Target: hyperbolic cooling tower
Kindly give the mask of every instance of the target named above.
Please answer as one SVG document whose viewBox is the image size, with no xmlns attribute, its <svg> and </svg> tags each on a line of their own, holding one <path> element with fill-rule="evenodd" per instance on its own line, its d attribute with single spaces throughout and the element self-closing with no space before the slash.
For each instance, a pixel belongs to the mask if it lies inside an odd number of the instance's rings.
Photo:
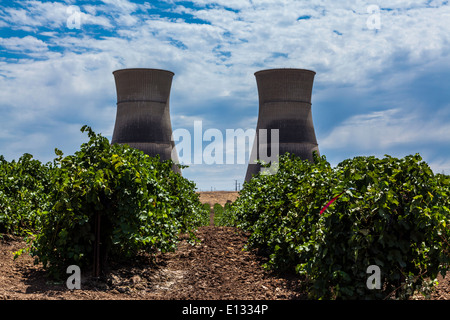
<svg viewBox="0 0 450 320">
<path fill-rule="evenodd" d="M 117 110 L 116 121 L 111 143 L 127 144 L 131 147 L 138 149 L 151 156 L 160 155 L 160 159 L 164 161 L 170 159 L 177 161 L 177 159 L 172 159 L 172 152 L 174 148 L 174 143 L 172 139 L 172 130 L 170 116 L 169 100 L 172 81 L 174 73 L 169 71 L 156 69 L 121 69 L 113 72 L 115 78 L 117 94 Z M 174 166 L 175 171 L 180 172 L 178 167 Z"/>
<path fill-rule="evenodd" d="M 259 98 L 259 113 L 256 131 L 256 137 L 253 148 L 257 148 L 258 154 L 257 158 L 260 159 L 259 146 L 260 148 L 260 129 L 267 129 L 267 136 L 270 137 L 270 129 L 279 129 L 279 156 L 288 152 L 296 155 L 303 159 L 307 159 L 313 161 L 312 153 L 315 151 L 319 152 L 312 119 L 311 106 L 311 97 L 315 72 L 310 70 L 300 69 L 270 69 L 256 72 L 255 75 L 257 83 Z M 261 168 L 260 165 L 249 162 L 247 171 L 245 181 L 249 181 L 253 174 L 259 173 Z M 269 138 L 268 153 L 272 158 Z"/>
</svg>

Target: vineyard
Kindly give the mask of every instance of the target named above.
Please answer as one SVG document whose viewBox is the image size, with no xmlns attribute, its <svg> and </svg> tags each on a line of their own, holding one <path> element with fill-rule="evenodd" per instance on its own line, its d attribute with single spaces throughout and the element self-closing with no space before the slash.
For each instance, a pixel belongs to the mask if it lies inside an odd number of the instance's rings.
<svg viewBox="0 0 450 320">
<path fill-rule="evenodd" d="M 162 162 L 157 158 L 152 158 L 135 149 L 120 145 L 110 145 L 108 139 L 96 134 L 88 127 L 83 127 L 81 131 L 89 133 L 89 140 L 73 155 L 64 157 L 61 151 L 56 150 L 57 157 L 54 162 L 44 165 L 25 154 L 17 163 L 1 160 L 0 221 L 0 231 L 15 235 L 25 235 L 30 246 L 25 250 L 47 269 L 52 277 L 62 278 L 68 265 L 77 265 L 82 268 L 92 263 L 92 256 L 97 246 L 101 245 L 101 264 L 105 264 L 108 260 L 127 259 L 142 251 L 150 253 L 173 251 L 176 247 L 179 234 L 187 233 L 190 240 L 195 241 L 194 228 L 209 224 L 209 211 L 202 206 L 195 191 L 194 184 L 173 171 L 171 162 Z M 16 255 L 25 253 L 19 250 Z"/>
<path fill-rule="evenodd" d="M 417 154 L 400 159 L 387 156 L 382 159 L 371 157 L 358 157 L 346 160 L 332 168 L 325 157 L 315 157 L 314 164 L 289 155 L 280 157 L 279 168 L 276 174 L 255 176 L 242 190 L 238 199 L 222 215 L 221 224 L 235 226 L 250 233 L 246 248 L 255 248 L 270 258 L 264 265 L 267 269 L 295 272 L 308 288 L 308 297 L 316 299 L 383 299 L 388 298 L 407 299 L 417 292 L 426 294 L 432 290 L 438 274 L 445 276 L 450 263 L 450 177 L 442 174 L 434 174 L 427 164 Z M 367 268 L 376 265 L 381 271 L 380 280 L 382 286 L 375 290 L 367 284 Z"/>
<path fill-rule="evenodd" d="M 195 184 L 174 172 L 172 161 L 163 162 L 124 145 L 110 145 L 108 139 L 83 126 L 89 138 L 74 155 L 65 156 L 57 149 L 54 162 L 43 164 L 27 153 L 17 161 L 0 160 L 0 299 L 336 299 L 373 299 L 450 298 L 450 286 L 446 275 L 450 261 L 450 177 L 443 174 L 434 174 L 419 155 L 396 158 L 355 157 L 333 167 L 322 157 L 315 157 L 314 164 L 289 155 L 280 157 L 277 174 L 256 176 L 238 193 L 199 194 L 195 190 Z M 78 265 L 82 271 L 82 290 L 69 291 L 65 285 L 68 265 Z M 367 286 L 368 266 L 378 266 L 381 271 L 381 289 L 374 289 Z M 92 277 L 96 253 L 99 257 L 100 277 Z"/>
</svg>

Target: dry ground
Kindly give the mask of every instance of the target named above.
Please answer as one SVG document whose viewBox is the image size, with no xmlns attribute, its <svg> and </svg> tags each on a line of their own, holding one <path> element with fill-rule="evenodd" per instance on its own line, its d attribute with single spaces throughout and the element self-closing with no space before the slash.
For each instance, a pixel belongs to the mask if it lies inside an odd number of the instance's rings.
<svg viewBox="0 0 450 320">
<path fill-rule="evenodd" d="M 155 261 L 146 256 L 137 257 L 134 261 L 111 266 L 111 271 L 103 280 L 95 281 L 89 276 L 90 270 L 81 270 L 82 274 L 87 274 L 86 278 L 82 278 L 81 290 L 68 291 L 64 282 L 56 283 L 50 280 L 40 266 L 34 266 L 32 258 L 26 254 L 13 261 L 13 253 L 26 245 L 22 238 L 5 236 L 0 241 L 0 299 L 18 299 L 22 300 L 53 299 L 152 299 L 176 300 L 183 299 L 220 300 L 225 299 L 251 300 L 256 299 L 300 299 L 302 295 L 298 280 L 285 276 L 281 277 L 270 274 L 261 268 L 261 260 L 255 253 L 242 250 L 247 236 L 233 228 L 208 226 L 199 229 L 197 234 L 202 241 L 194 246 L 183 240 L 176 252 L 158 255 Z"/>
<path fill-rule="evenodd" d="M 239 192 L 231 191 L 216 191 L 212 192 L 199 192 L 200 200 L 203 203 L 208 203 L 212 206 L 216 203 L 218 203 L 223 206 L 228 202 L 234 202 L 237 198 L 239 194 L 237 193 Z"/>
<path fill-rule="evenodd" d="M 199 228 L 197 235 L 202 240 L 194 246 L 182 240 L 177 251 L 172 253 L 160 254 L 154 260 L 147 256 L 136 257 L 136 259 L 119 265 L 111 265 L 109 274 L 101 280 L 94 281 L 90 276 L 90 270 L 82 270 L 82 290 L 69 291 L 64 282 L 55 283 L 49 279 L 41 266 L 35 266 L 31 257 L 25 254 L 14 260 L 12 253 L 26 246 L 22 238 L 3 235 L 0 239 L 0 300 L 42 300 L 58 299 L 69 300 L 160 300 L 178 300 L 182 299 L 197 300 L 250 300 L 254 299 L 263 300 L 306 299 L 306 295 L 301 286 L 301 281 L 290 275 L 278 275 L 265 271 L 261 266 L 262 258 L 252 251 L 243 251 L 247 235 L 233 228 L 208 226 Z M 205 192 L 201 194 L 202 202 L 212 204 L 217 203 L 224 204 L 229 200 L 234 201 L 238 194 L 234 192 Z M 439 287 L 430 297 L 434 300 L 450 300 L 450 283 L 448 275 L 445 279 L 440 279 Z"/>
</svg>

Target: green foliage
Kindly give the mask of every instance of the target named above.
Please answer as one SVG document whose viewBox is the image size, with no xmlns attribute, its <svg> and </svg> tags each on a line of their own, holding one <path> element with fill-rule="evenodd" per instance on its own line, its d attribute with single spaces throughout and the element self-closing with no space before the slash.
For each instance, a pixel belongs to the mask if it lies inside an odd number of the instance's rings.
<svg viewBox="0 0 450 320">
<path fill-rule="evenodd" d="M 221 218 L 223 214 L 224 209 L 219 203 L 215 203 L 213 207 L 214 213 L 214 225 L 219 226 L 220 226 L 221 222 Z"/>
<path fill-rule="evenodd" d="M 51 187 L 50 179 L 53 168 L 51 164 L 44 165 L 29 154 L 25 154 L 17 161 L 8 162 L 0 155 L 0 232 L 5 233 L 19 235 L 23 236 L 38 229 L 41 212 L 48 206 Z"/>
<path fill-rule="evenodd" d="M 226 205 L 222 206 L 220 204 L 216 203 L 214 206 L 214 222 L 216 226 L 226 226 L 233 225 L 232 221 L 230 220 L 232 217 L 230 214 L 231 210 L 230 212 L 231 205 L 230 203 L 226 203 L 224 204 Z"/>
<path fill-rule="evenodd" d="M 170 161 L 161 162 L 158 157 L 152 158 L 140 151 L 123 145 L 110 145 L 108 139 L 93 132 L 90 128 L 85 126 L 81 130 L 88 133 L 89 142 L 83 144 L 75 154 L 64 157 L 61 151 L 55 150 L 57 157 L 52 165 L 43 166 L 31 161 L 27 155 L 19 167 L 2 161 L 1 166 L 17 168 L 5 171 L 3 181 L 16 180 L 15 194 L 23 189 L 28 190 L 26 194 L 36 191 L 38 201 L 29 201 L 33 198 L 22 198 L 19 205 L 25 208 L 20 211 L 14 207 L 2 205 L 2 220 L 17 220 L 8 229 L 4 227 L 5 231 L 18 230 L 25 224 L 35 231 L 35 235 L 31 241 L 30 252 L 35 258 L 36 263 L 42 262 L 54 276 L 62 275 L 69 264 L 76 264 L 81 267 L 91 263 L 94 239 L 94 218 L 100 214 L 102 251 L 110 257 L 130 257 L 142 250 L 149 252 L 175 250 L 179 233 L 189 233 L 193 240 L 195 227 L 209 224 L 209 210 L 205 210 L 201 204 L 194 184 L 172 170 L 174 164 Z M 15 216 L 22 215 L 27 207 L 34 207 L 39 214 L 25 217 L 21 225 Z M 2 189 L 12 194 L 10 184 L 2 183 Z M 29 170 L 22 174 L 22 167 Z"/>
<path fill-rule="evenodd" d="M 203 206 L 204 209 L 210 211 L 210 204 L 208 203 L 204 203 Z"/>
<path fill-rule="evenodd" d="M 406 298 L 413 292 L 422 288 L 427 277 L 434 279 L 440 271 L 444 275 L 450 263 L 449 243 L 450 235 L 450 177 L 439 174 L 435 175 L 418 154 L 399 159 L 388 156 L 382 159 L 371 157 L 358 157 L 344 161 L 333 169 L 324 157 L 315 157 L 314 164 L 286 154 L 279 159 L 279 169 L 275 175 L 258 175 L 244 185 L 239 197 L 223 214 L 222 221 L 242 228 L 251 232 L 247 247 L 258 248 L 269 256 L 268 268 L 279 270 L 294 270 L 310 284 L 311 296 L 315 298 L 366 299 L 384 298 L 388 295 L 395 298 Z M 378 265 L 381 269 L 383 287 L 379 290 L 370 290 L 365 286 L 368 275 L 366 271 L 369 265 Z M 320 211 L 332 198 L 345 191 L 321 216 Z"/>
</svg>

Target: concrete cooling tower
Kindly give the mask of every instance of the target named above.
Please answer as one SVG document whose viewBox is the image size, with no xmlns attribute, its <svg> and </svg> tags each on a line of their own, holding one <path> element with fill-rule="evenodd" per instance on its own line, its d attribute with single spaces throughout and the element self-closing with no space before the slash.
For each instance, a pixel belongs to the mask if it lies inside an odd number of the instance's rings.
<svg viewBox="0 0 450 320">
<path fill-rule="evenodd" d="M 276 159 L 276 155 L 271 155 L 270 129 L 279 129 L 279 156 L 288 152 L 296 155 L 303 159 L 307 159 L 313 161 L 312 153 L 315 151 L 319 152 L 312 119 L 311 106 L 311 97 L 315 72 L 310 70 L 298 69 L 270 69 L 256 72 L 255 75 L 257 84 L 259 99 L 259 111 L 255 141 L 253 147 L 257 150 L 256 159 L 261 159 L 260 149 L 264 141 L 260 141 L 261 136 L 260 129 L 267 129 L 267 136 L 269 137 L 267 145 L 267 154 Z M 253 159 L 250 159 L 246 174 L 245 181 L 249 181 L 253 174 L 259 173 L 261 168 L 259 164 L 254 164 Z"/>
<path fill-rule="evenodd" d="M 179 159 L 172 158 L 172 154 L 176 155 L 176 152 L 171 153 L 174 148 L 174 143 L 172 139 L 172 130 L 170 116 L 169 100 L 172 81 L 174 74 L 173 72 L 156 69 L 123 69 L 112 72 L 115 78 L 117 97 L 117 112 L 115 126 L 111 143 L 127 144 L 131 147 L 138 149 L 150 156 L 154 156 L 159 155 L 162 161 L 171 159 L 175 162 Z M 174 170 L 180 173 L 180 169 L 174 165 Z"/>
</svg>

